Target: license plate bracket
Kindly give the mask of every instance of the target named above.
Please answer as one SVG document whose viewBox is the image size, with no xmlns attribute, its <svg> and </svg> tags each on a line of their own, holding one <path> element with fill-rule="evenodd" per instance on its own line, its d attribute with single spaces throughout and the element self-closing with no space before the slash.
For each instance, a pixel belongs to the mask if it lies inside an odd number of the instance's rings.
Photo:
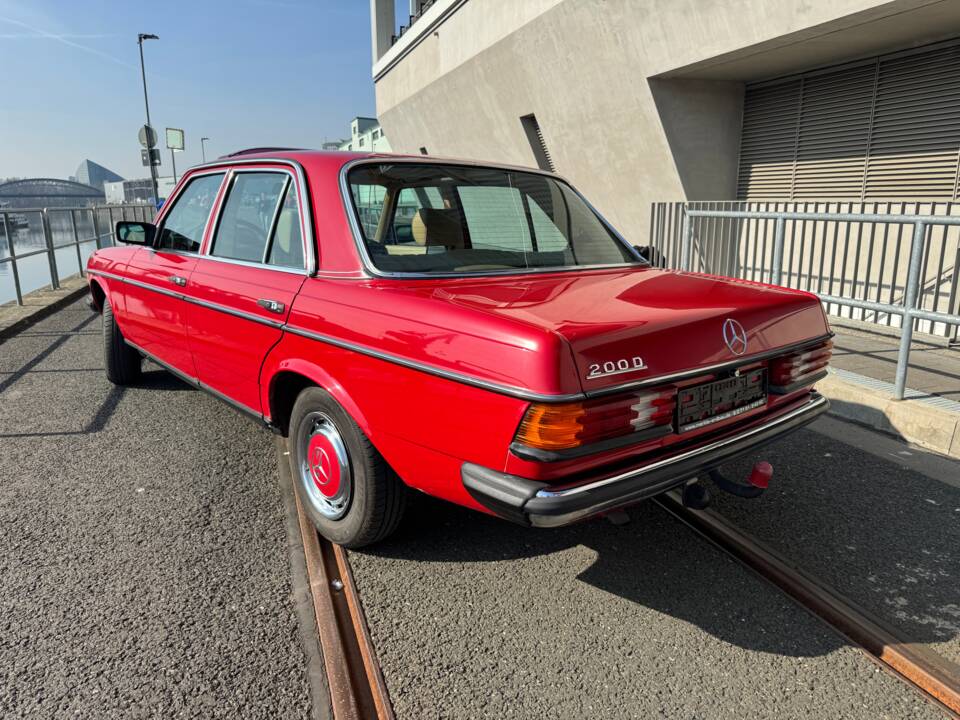
<svg viewBox="0 0 960 720">
<path fill-rule="evenodd" d="M 728 419 L 766 405 L 767 401 L 767 375 L 765 367 L 741 372 L 734 376 L 679 390 L 677 415 L 678 421 L 677 426 L 680 433 L 687 432 Z"/>
</svg>

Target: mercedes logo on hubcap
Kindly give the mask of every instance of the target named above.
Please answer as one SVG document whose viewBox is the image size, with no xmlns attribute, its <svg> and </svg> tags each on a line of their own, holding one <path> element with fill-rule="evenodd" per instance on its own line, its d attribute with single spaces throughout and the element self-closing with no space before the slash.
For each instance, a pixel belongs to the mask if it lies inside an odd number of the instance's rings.
<svg viewBox="0 0 960 720">
<path fill-rule="evenodd" d="M 313 454 L 313 458 L 312 467 L 314 478 L 318 485 L 326 485 L 330 480 L 330 472 L 331 470 L 329 456 L 323 448 L 317 447 Z"/>
<path fill-rule="evenodd" d="M 723 325 L 723 337 L 727 346 L 734 355 L 742 355 L 746 352 L 747 346 L 747 335 L 742 325 L 737 321 L 731 318 L 727 318 Z"/>
</svg>

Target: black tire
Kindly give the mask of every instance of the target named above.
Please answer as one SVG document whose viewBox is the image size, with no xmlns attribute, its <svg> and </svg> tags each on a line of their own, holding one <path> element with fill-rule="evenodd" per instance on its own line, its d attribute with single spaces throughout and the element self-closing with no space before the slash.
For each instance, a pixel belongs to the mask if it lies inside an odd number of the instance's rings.
<svg viewBox="0 0 960 720">
<path fill-rule="evenodd" d="M 142 359 L 137 351 L 125 343 L 121 332 L 117 324 L 109 300 L 104 298 L 102 315 L 104 363 L 107 379 L 115 385 L 126 386 L 137 382 L 141 378 Z"/>
<path fill-rule="evenodd" d="M 329 540 L 348 548 L 358 548 L 381 541 L 394 531 L 402 518 L 406 506 L 407 488 L 353 420 L 329 393 L 318 387 L 310 387 L 301 392 L 294 405 L 291 415 L 289 437 L 289 455 L 294 484 L 302 505 L 320 534 Z M 336 434 L 346 452 L 346 468 L 350 490 L 339 517 L 331 517 L 331 507 L 325 507 L 324 500 L 312 486 L 313 480 L 308 459 L 309 440 L 318 422 L 323 423 L 327 430 Z"/>
</svg>

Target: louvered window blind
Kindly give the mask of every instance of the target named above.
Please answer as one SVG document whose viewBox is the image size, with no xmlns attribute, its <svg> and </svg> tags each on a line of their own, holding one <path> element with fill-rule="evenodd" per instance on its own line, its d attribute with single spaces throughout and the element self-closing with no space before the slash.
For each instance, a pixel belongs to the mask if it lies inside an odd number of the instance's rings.
<svg viewBox="0 0 960 720">
<path fill-rule="evenodd" d="M 953 199 L 958 197 L 958 158 L 960 154 L 960 42 L 891 56 L 746 87 L 738 183 L 739 199 L 807 200 L 812 199 L 895 200 Z"/>
</svg>

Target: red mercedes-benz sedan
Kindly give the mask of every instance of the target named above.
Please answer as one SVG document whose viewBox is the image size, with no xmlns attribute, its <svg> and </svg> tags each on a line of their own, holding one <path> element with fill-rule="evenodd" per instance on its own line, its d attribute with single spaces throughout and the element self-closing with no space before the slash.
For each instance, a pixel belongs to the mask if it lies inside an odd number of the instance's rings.
<svg viewBox="0 0 960 720">
<path fill-rule="evenodd" d="M 241 152 L 186 172 L 153 224 L 120 221 L 116 229 L 120 246 L 98 250 L 87 263 L 92 301 L 102 311 L 106 373 L 114 384 L 136 383 L 145 357 L 289 438 L 291 463 L 301 501 L 323 536 L 352 548 L 378 541 L 396 528 L 409 488 L 532 526 L 557 526 L 607 512 L 712 473 L 722 488 L 756 495 L 770 474 L 760 465 L 752 486 L 726 481 L 716 467 L 812 420 L 829 406 L 811 387 L 825 373 L 832 346 L 829 325 L 815 295 L 776 287 L 653 267 L 562 178 L 538 170 L 422 157 L 266 150 Z"/>
</svg>

